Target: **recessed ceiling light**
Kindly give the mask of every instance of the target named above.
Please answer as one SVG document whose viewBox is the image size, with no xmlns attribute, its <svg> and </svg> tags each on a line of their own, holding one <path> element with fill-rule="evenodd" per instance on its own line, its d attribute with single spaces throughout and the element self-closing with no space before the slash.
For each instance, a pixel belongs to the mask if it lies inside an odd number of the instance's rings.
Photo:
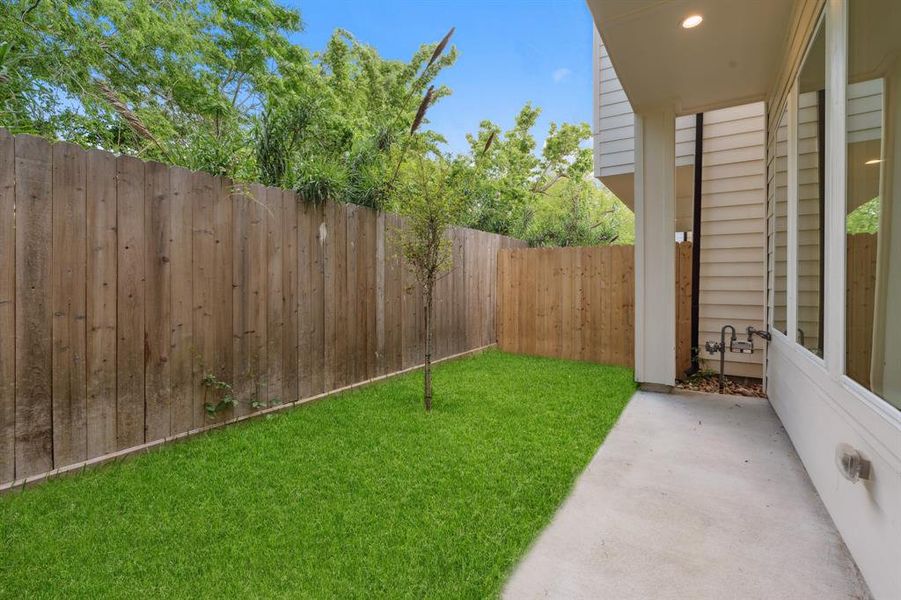
<svg viewBox="0 0 901 600">
<path fill-rule="evenodd" d="M 882 162 L 881 159 L 872 159 L 865 162 L 865 165 L 869 165 L 878 164 Z"/>
<path fill-rule="evenodd" d="M 681 24 L 683 28 L 688 29 L 693 28 L 699 25 L 703 21 L 703 17 L 700 15 L 691 15 L 683 20 Z"/>
</svg>

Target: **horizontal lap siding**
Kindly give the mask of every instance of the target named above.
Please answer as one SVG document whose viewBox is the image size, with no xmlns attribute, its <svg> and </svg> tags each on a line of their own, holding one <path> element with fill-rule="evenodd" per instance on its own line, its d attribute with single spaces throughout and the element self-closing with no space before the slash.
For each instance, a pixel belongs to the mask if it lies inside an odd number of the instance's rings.
<svg viewBox="0 0 901 600">
<path fill-rule="evenodd" d="M 290 403 L 422 363 L 423 302 L 396 244 L 403 219 L 362 207 L 333 203 L 309 204 L 290 191 L 236 183 L 227 179 L 28 136 L 13 136 L 0 128 L 0 216 L 0 295 L 0 328 L 11 333 L 0 337 L 0 486 L 230 420 L 278 403 Z M 523 247 L 525 243 L 489 233 L 451 228 L 454 266 L 436 287 L 436 359 L 496 342 L 497 251 L 502 247 Z M 239 405 L 207 414 L 225 394 L 204 384 L 205 375 L 233 386 Z"/>
<path fill-rule="evenodd" d="M 595 176 L 600 178 L 621 174 L 634 173 L 634 112 L 616 73 L 605 47 L 596 31 L 594 37 L 595 89 L 595 117 L 594 122 Z M 687 115 L 676 118 L 676 166 L 693 164 L 694 154 L 694 115 Z M 715 127 L 713 131 L 714 136 L 717 131 Z"/>
<path fill-rule="evenodd" d="M 699 345 L 709 340 L 719 340 L 721 327 L 728 324 L 734 325 L 741 335 L 746 326 L 765 327 L 767 237 L 765 138 L 765 116 L 763 103 L 747 105 L 705 113 L 702 197 L 701 262 L 699 304 Z M 726 374 L 762 378 L 763 350 L 756 350 L 753 355 L 726 353 Z M 700 352 L 706 366 L 718 372 L 719 364 L 717 357 Z"/>
</svg>

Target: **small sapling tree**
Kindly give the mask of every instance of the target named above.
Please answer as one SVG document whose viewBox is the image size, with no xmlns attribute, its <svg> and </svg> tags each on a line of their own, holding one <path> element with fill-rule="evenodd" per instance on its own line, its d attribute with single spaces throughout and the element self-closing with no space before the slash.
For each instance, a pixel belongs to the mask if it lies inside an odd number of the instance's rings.
<svg viewBox="0 0 901 600">
<path fill-rule="evenodd" d="M 460 187 L 454 180 L 461 175 L 456 166 L 440 156 L 428 157 L 421 154 L 404 165 L 396 190 L 398 209 L 405 218 L 404 225 L 395 232 L 396 243 L 409 269 L 413 275 L 424 302 L 424 405 L 427 412 L 432 408 L 432 378 L 431 367 L 433 332 L 433 301 L 435 284 L 454 269 L 452 243 L 447 234 L 448 228 L 461 222 L 467 210 L 465 196 L 455 191 Z"/>
</svg>

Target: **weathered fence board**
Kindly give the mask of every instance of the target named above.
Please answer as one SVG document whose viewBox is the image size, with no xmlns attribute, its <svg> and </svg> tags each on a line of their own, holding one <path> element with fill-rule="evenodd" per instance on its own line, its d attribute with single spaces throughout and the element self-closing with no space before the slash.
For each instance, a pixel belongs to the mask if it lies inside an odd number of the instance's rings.
<svg viewBox="0 0 901 600">
<path fill-rule="evenodd" d="M 49 470 L 53 465 L 52 404 L 52 320 L 51 303 L 52 195 L 52 150 L 50 144 L 42 139 L 18 136 L 15 142 L 16 210 L 16 296 L 15 308 L 16 322 L 16 399 L 15 451 L 17 478 Z"/>
<path fill-rule="evenodd" d="M 86 354 L 87 392 L 86 422 L 87 432 L 87 456 L 91 459 L 117 450 L 116 423 L 117 267 L 117 220 L 116 159 L 108 153 L 92 151 L 87 153 L 86 195 L 87 237 L 86 302 L 87 309 L 86 320 L 87 341 Z"/>
<path fill-rule="evenodd" d="M 70 464 L 86 459 L 86 333 L 85 329 L 86 251 L 86 207 L 85 203 L 86 153 L 72 144 L 55 144 L 53 148 L 53 190 L 52 245 L 57 251 L 51 263 L 52 343 L 53 447 L 54 463 Z"/>
<path fill-rule="evenodd" d="M 692 352 L 691 343 L 691 288 L 692 246 L 691 242 L 677 243 L 676 250 L 676 346 L 676 374 L 680 377 L 691 365 Z"/>
<path fill-rule="evenodd" d="M 144 301 L 145 322 L 144 329 L 145 424 L 146 436 L 151 439 L 158 439 L 169 435 L 171 415 L 171 372 L 169 359 L 171 307 L 171 275 L 172 199 L 170 185 L 170 169 L 161 163 L 147 163 L 144 172 L 144 216 L 145 236 Z"/>
<path fill-rule="evenodd" d="M 15 162 L 14 139 L 7 131 L 0 129 L 0 331 L 8 333 L 0 336 L 0 481 L 13 479 L 15 472 L 15 434 L 16 416 L 15 412 L 16 338 L 15 296 L 16 292 L 15 219 Z"/>
<path fill-rule="evenodd" d="M 193 428 L 194 415 L 193 350 L 193 313 L 192 309 L 193 289 L 193 208 L 190 193 L 192 186 L 192 174 L 184 169 L 177 168 L 172 170 L 170 177 L 171 205 L 170 242 L 170 330 L 169 334 L 170 394 L 171 398 L 169 431 L 173 434 L 186 432 Z"/>
<path fill-rule="evenodd" d="M 632 366 L 634 350 L 634 263 L 632 246 L 605 246 L 584 248 L 501 249 L 497 254 L 497 277 L 498 345 L 506 351 Z M 690 364 L 691 243 L 678 244 L 676 255 L 677 333 L 677 372 L 682 373 Z"/>
<path fill-rule="evenodd" d="M 144 355 L 145 351 L 144 289 L 145 221 L 144 202 L 144 163 L 136 159 L 122 156 L 117 159 L 117 189 L 118 283 L 117 302 L 117 406 L 117 449 L 123 449 L 143 443 L 145 439 Z"/>
<path fill-rule="evenodd" d="M 0 336 L 0 485 L 247 415 L 275 402 L 292 402 L 422 363 L 423 303 L 395 242 L 403 219 L 362 207 L 332 203 L 309 204 L 290 191 L 231 182 L 227 179 L 26 136 L 12 136 L 0 128 L 0 329 L 16 334 Z M 482 232 L 451 229 L 455 267 L 437 286 L 435 360 L 495 342 L 495 255 L 498 248 L 522 246 L 521 242 Z M 215 405 L 222 395 L 202 384 L 207 374 L 233 386 L 238 405 L 208 415 L 207 404 Z"/>
<path fill-rule="evenodd" d="M 284 334 L 282 338 L 281 356 L 283 377 L 283 397 L 288 400 L 299 398 L 298 369 L 298 337 L 299 333 L 298 318 L 299 309 L 298 300 L 298 207 L 293 193 L 286 190 L 279 190 L 283 209 L 283 259 L 282 263 L 283 317 Z"/>
</svg>

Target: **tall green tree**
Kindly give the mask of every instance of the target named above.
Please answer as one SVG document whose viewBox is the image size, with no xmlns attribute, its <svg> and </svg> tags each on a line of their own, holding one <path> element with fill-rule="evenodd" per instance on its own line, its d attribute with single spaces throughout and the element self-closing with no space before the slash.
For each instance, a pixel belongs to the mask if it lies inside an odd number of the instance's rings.
<svg viewBox="0 0 901 600">
<path fill-rule="evenodd" d="M 16 76 L 0 77 L 3 125 L 16 131 L 59 137 L 79 143 L 212 172 L 248 178 L 255 174 L 253 151 L 247 136 L 256 110 L 277 87 L 283 71 L 295 71 L 310 63 L 309 53 L 288 41 L 286 34 L 301 30 L 300 14 L 280 6 L 273 0 L 187 0 L 176 2 L 155 2 L 148 0 L 13 0 L 6 2 L 0 22 L 0 36 L 6 48 L 1 69 Z"/>
<path fill-rule="evenodd" d="M 385 60 L 372 48 L 355 40 L 349 32 L 339 29 L 333 35 L 322 53 L 314 55 L 312 68 L 283 77 L 283 91 L 269 98 L 257 136 L 257 154 L 263 179 L 266 183 L 296 188 L 308 199 L 338 198 L 360 205 L 383 208 L 390 202 L 391 185 L 399 163 L 410 150 L 408 133 L 422 98 L 430 88 L 430 106 L 451 93 L 447 87 L 434 84 L 437 75 L 456 61 L 456 49 L 446 47 L 453 30 L 439 43 L 422 45 L 408 62 Z M 417 142 L 434 151 L 444 139 L 433 132 L 422 131 Z"/>
<path fill-rule="evenodd" d="M 462 192 L 471 198 L 472 211 L 468 223 L 476 228 L 525 239 L 534 245 L 589 245 L 618 242 L 624 243 L 631 239 L 631 212 L 608 192 L 596 184 L 592 176 L 591 130 L 588 124 L 550 124 L 543 146 L 539 154 L 533 132 L 541 110 L 527 103 L 517 115 L 511 128 L 504 133 L 498 125 L 484 120 L 476 133 L 467 136 L 471 150 L 456 159 L 468 167 L 471 176 L 460 179 L 465 188 Z"/>
</svg>

